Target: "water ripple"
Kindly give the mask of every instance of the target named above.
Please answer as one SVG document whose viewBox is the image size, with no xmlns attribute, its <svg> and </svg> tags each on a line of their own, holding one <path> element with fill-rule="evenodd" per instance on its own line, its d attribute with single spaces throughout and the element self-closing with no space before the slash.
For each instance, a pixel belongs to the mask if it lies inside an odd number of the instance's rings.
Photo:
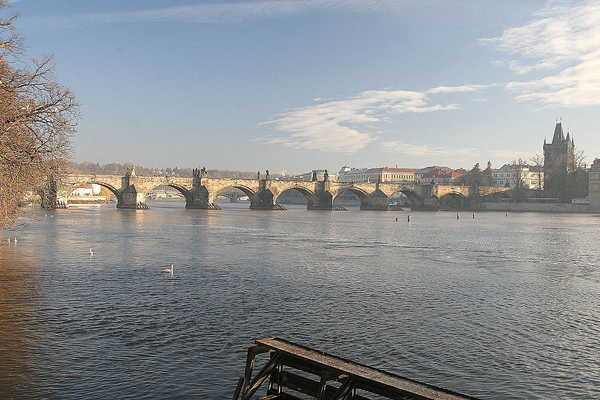
<svg viewBox="0 0 600 400">
<path fill-rule="evenodd" d="M 493 399 L 600 398 L 600 314 L 597 295 L 600 291 L 599 220 L 583 215 L 569 217 L 528 214 L 479 213 L 477 219 L 457 221 L 450 213 L 417 213 L 410 224 L 396 222 L 393 213 L 322 213 L 290 208 L 289 212 L 265 213 L 237 209 L 214 212 L 187 210 L 167 203 L 142 212 L 121 212 L 109 207 L 77 208 L 28 227 L 18 245 L 1 247 L 0 261 L 0 398 L 26 397 L 45 398 L 231 398 L 237 379 L 243 372 L 247 348 L 258 338 L 279 336 L 419 380 L 475 396 Z M 173 278 L 161 271 L 174 263 Z M 94 257 L 87 256 L 88 247 L 94 247 Z"/>
</svg>

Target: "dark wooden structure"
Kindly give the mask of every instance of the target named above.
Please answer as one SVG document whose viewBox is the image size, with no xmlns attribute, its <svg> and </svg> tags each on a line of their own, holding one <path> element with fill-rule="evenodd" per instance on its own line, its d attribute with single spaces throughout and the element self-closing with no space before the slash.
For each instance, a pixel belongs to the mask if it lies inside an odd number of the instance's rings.
<svg viewBox="0 0 600 400">
<path fill-rule="evenodd" d="M 256 340 L 256 345 L 249 348 L 245 372 L 245 376 L 239 380 L 233 399 L 250 400 L 265 381 L 269 380 L 266 395 L 261 400 L 289 399 L 296 400 L 310 398 L 321 400 L 341 400 L 352 399 L 357 400 L 384 399 L 418 399 L 463 400 L 474 398 L 422 383 L 334 356 L 278 338 Z M 258 373 L 252 377 L 256 356 L 262 353 L 270 353 L 270 358 Z"/>
</svg>

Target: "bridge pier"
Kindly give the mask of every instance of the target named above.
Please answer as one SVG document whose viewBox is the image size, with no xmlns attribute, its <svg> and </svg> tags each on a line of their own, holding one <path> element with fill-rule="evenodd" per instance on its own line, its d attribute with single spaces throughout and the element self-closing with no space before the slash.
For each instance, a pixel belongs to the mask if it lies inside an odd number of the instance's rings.
<svg viewBox="0 0 600 400">
<path fill-rule="evenodd" d="M 202 168 L 201 170 L 197 169 L 193 170 L 192 189 L 184 192 L 186 200 L 186 209 L 221 209 L 215 202 L 215 198 L 218 193 L 211 193 L 203 183 L 207 178 L 206 168 Z"/>
<path fill-rule="evenodd" d="M 136 184 L 138 184 L 139 180 L 135 174 L 135 170 L 133 166 L 122 179 L 121 189 L 117 195 L 118 200 L 117 207 L 119 209 L 147 209 L 148 207 L 145 202 L 146 197 L 144 192 L 136 188 Z"/>
<path fill-rule="evenodd" d="M 388 196 L 382 192 L 378 188 L 377 190 L 365 198 L 361 199 L 361 203 L 360 210 L 379 211 L 388 211 Z"/>
<path fill-rule="evenodd" d="M 41 197 L 41 207 L 48 209 L 67 208 L 68 202 L 68 193 L 64 190 L 59 189 L 57 182 L 53 180 L 48 183 L 48 186 L 42 189 L 39 193 Z"/>
<path fill-rule="evenodd" d="M 209 195 L 208 191 L 205 186 L 200 186 L 200 182 L 197 183 L 195 178 L 193 189 L 188 192 L 188 196 L 186 196 L 186 209 L 209 209 Z"/>
<path fill-rule="evenodd" d="M 144 209 L 148 208 L 145 202 L 145 194 L 137 191 L 135 185 L 130 185 L 121 191 L 121 195 L 118 198 L 117 208 L 122 209 Z"/>
<path fill-rule="evenodd" d="M 330 181 L 318 181 L 316 185 L 314 197 L 315 201 L 311 203 L 310 200 L 307 209 L 312 210 L 334 210 L 333 201 L 333 195 L 329 192 L 330 186 Z"/>
<path fill-rule="evenodd" d="M 258 194 L 255 198 L 251 199 L 250 209 L 257 210 L 275 210 L 279 209 L 276 205 L 274 200 L 274 196 L 270 189 L 266 187 L 267 180 L 264 179 L 259 182 L 259 190 Z"/>
</svg>

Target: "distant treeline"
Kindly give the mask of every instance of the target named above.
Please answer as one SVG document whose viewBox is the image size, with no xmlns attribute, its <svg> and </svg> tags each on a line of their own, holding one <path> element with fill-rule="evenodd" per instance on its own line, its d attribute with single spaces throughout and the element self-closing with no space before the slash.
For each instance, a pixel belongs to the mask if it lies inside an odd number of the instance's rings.
<svg viewBox="0 0 600 400">
<path fill-rule="evenodd" d="M 70 171 L 75 174 L 118 175 L 124 175 L 135 164 L 129 163 L 122 164 L 114 163 L 106 164 L 102 165 L 97 163 L 86 162 L 80 163 L 70 162 Z M 186 177 L 193 177 L 193 168 L 168 168 L 164 169 L 154 168 L 146 168 L 141 166 L 135 165 L 135 173 L 139 176 L 163 176 Z M 212 178 L 234 178 L 247 179 L 256 178 L 257 172 L 232 171 L 215 169 L 207 169 L 208 176 Z"/>
</svg>

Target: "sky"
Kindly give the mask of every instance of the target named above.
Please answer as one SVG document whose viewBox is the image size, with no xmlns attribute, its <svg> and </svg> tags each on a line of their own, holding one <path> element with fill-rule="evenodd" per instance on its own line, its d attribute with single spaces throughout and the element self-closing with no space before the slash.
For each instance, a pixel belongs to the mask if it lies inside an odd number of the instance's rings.
<svg viewBox="0 0 600 400">
<path fill-rule="evenodd" d="M 469 169 L 477 163 L 497 168 L 520 158 L 526 161 L 543 152 L 544 139 L 551 141 L 557 118 L 573 137 L 577 148 L 584 151 L 588 165 L 600 154 L 600 1 L 476 0 L 251 0 L 247 1 L 139 0 L 12 0 L 10 11 L 21 14 L 16 26 L 25 34 L 30 58 L 53 54 L 58 80 L 76 94 L 82 113 L 74 143 L 74 162 L 122 163 L 130 162 L 147 167 L 205 167 L 209 169 L 301 173 L 317 169 L 396 167 L 418 168 L 435 165 Z"/>
</svg>

